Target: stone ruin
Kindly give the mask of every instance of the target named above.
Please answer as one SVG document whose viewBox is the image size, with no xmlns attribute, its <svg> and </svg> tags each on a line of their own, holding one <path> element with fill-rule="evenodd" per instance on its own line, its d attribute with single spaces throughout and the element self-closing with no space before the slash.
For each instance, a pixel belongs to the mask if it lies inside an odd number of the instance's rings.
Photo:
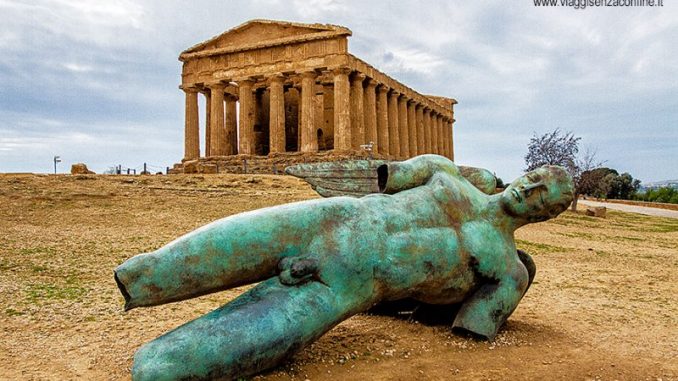
<svg viewBox="0 0 678 381">
<path fill-rule="evenodd" d="M 423 95 L 381 72 L 366 62 L 348 52 L 348 38 L 353 33 L 348 29 L 338 25 L 296 23 L 266 20 L 252 20 L 186 50 L 178 57 L 183 63 L 181 88 L 185 93 L 185 151 L 183 160 L 171 169 L 169 173 L 270 172 L 295 163 L 374 157 L 384 159 L 405 159 L 425 153 L 435 153 L 454 159 L 453 139 L 454 107 L 456 99 Z M 202 143 L 199 115 L 199 94 L 204 98 L 204 139 Z"/>
</svg>

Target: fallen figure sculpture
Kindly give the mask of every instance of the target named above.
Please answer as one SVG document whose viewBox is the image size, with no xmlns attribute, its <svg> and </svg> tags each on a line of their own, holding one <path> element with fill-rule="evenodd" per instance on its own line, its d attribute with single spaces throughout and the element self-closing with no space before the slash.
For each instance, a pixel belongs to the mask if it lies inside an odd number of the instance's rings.
<svg viewBox="0 0 678 381">
<path fill-rule="evenodd" d="M 422 155 L 403 162 L 390 162 L 377 167 L 375 190 L 382 193 L 309 200 L 241 213 L 214 222 L 184 236 L 155 251 L 133 257 L 115 269 L 115 278 L 126 301 L 125 309 L 168 303 L 259 281 L 257 285 L 226 305 L 175 329 L 141 347 L 134 356 L 133 380 L 231 379 L 255 374 L 278 364 L 323 335 L 338 323 L 379 303 L 407 299 L 438 305 L 460 305 L 452 326 L 491 339 L 517 306 L 534 276 L 534 265 L 529 257 L 515 248 L 514 231 L 523 225 L 553 218 L 565 210 L 572 200 L 572 178 L 559 166 L 544 166 L 515 180 L 501 194 L 487 194 L 494 185 L 494 177 L 488 182 L 483 170 L 461 170 L 451 161 L 438 155 Z M 332 179 L 336 165 L 352 166 L 356 173 L 371 167 L 348 163 L 306 164 L 287 170 L 319 187 L 318 183 L 349 185 L 342 193 L 366 194 L 364 185 L 352 187 L 351 175 Z M 325 186 L 325 195 L 334 193 Z"/>
</svg>

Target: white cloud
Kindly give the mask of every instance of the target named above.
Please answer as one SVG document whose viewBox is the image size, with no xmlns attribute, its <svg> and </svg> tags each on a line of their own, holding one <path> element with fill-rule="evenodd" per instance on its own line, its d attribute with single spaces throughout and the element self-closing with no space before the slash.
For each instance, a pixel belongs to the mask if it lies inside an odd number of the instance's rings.
<svg viewBox="0 0 678 381">
<path fill-rule="evenodd" d="M 88 41 L 100 44 L 110 44 L 115 45 L 126 40 L 124 31 L 130 28 L 142 28 L 144 12 L 142 6 L 136 2 L 124 0 L 110 0 L 105 2 L 93 0 L 64 0 L 16 1 L 0 0 L 0 19 L 3 25 L 0 30 L 8 30 L 19 28 L 26 32 L 21 39 L 14 38 L 12 42 L 23 44 L 34 42 L 30 40 L 37 36 L 31 30 L 44 31 L 55 36 L 61 36 L 74 41 Z"/>
<path fill-rule="evenodd" d="M 293 0 L 293 8 L 303 17 L 312 17 L 322 15 L 326 15 L 329 13 L 336 13 L 344 10 L 345 6 L 342 1 L 334 0 Z"/>
<path fill-rule="evenodd" d="M 382 70 L 389 73 L 397 73 L 402 74 L 408 72 L 412 72 L 426 75 L 430 77 L 435 76 L 435 71 L 442 66 L 445 62 L 442 58 L 438 57 L 433 54 L 414 48 L 395 47 L 384 51 L 379 61 L 373 63 Z"/>
<path fill-rule="evenodd" d="M 93 66 L 84 64 L 72 63 L 62 63 L 63 67 L 70 71 L 78 73 L 83 73 L 90 72 L 94 70 Z"/>
<path fill-rule="evenodd" d="M 678 162 L 677 151 L 652 142 L 668 140 L 678 121 L 678 46 L 678 7 L 668 3 L 663 8 L 597 9 L 534 8 L 531 1 L 510 2 L 498 1 L 361 1 L 205 0 L 196 2 L 139 0 L 106 1 L 82 0 L 0 1 L 0 47 L 4 52 L 0 67 L 0 126 L 11 129 L 13 139 L 31 138 L 24 131 L 63 131 L 95 136 L 110 128 L 110 145 L 141 158 L 146 139 L 160 139 L 164 142 L 158 156 L 180 159 L 183 100 L 178 89 L 180 65 L 176 58 L 181 50 L 252 18 L 331 23 L 347 26 L 355 33 L 349 40 L 351 52 L 422 93 L 457 97 L 457 155 L 465 163 L 486 165 L 505 178 L 519 175 L 526 142 L 532 132 L 560 127 L 584 136 L 587 143 L 598 145 L 601 158 L 648 173 L 650 178 L 678 177 L 675 166 L 667 165 L 647 168 L 646 162 L 661 156 Z M 56 128 L 41 120 L 19 128 L 27 114 L 65 124 Z M 143 132 L 132 142 L 124 137 L 129 125 Z M 94 144 L 81 144 L 111 155 L 117 154 Z M 5 141 L 0 150 L 6 155 L 13 142 Z M 128 149 L 114 145 L 121 140 Z"/>
</svg>

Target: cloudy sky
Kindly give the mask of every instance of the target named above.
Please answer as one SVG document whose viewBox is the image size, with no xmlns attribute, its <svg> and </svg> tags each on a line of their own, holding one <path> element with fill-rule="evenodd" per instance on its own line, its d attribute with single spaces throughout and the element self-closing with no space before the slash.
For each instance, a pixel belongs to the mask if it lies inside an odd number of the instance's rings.
<svg viewBox="0 0 678 381">
<path fill-rule="evenodd" d="M 85 162 L 98 173 L 116 164 L 138 169 L 145 161 L 159 169 L 178 161 L 183 155 L 183 95 L 180 89 L 180 62 L 176 59 L 182 50 L 250 19 L 261 18 L 340 24 L 354 31 L 348 45 L 351 52 L 419 92 L 456 98 L 455 151 L 457 163 L 489 168 L 506 181 L 521 175 L 529 137 L 558 128 L 582 136 L 582 146 L 597 150 L 597 154 L 607 165 L 646 181 L 678 179 L 678 3 L 667 0 L 662 8 L 599 8 L 535 7 L 532 0 L 492 1 L 434 1 L 250 0 L 243 1 L 97 0 L 0 0 L 0 172 L 51 172 L 53 155 L 61 155 L 60 171 L 67 171 L 73 162 Z"/>
</svg>

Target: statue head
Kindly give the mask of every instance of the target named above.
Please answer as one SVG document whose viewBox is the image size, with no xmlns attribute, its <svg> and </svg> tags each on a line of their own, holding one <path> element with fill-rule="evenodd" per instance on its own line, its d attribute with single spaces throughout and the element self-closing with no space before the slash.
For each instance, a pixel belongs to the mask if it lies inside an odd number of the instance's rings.
<svg viewBox="0 0 678 381">
<path fill-rule="evenodd" d="M 526 174 L 512 182 L 504 191 L 501 197 L 502 208 L 510 215 L 528 222 L 535 222 L 544 221 L 554 217 L 565 211 L 572 201 L 574 192 L 572 177 L 560 166 L 545 165 Z"/>
</svg>

